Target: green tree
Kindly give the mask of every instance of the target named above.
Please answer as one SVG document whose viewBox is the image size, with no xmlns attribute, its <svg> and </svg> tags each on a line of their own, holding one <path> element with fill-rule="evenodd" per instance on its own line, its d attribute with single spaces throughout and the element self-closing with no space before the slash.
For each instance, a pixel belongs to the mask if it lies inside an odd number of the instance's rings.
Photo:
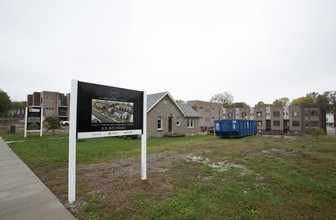
<svg viewBox="0 0 336 220">
<path fill-rule="evenodd" d="M 318 105 L 322 106 L 325 110 L 330 111 L 330 99 L 329 97 L 330 91 L 327 91 L 322 94 L 320 94 L 317 96 L 315 101 L 316 101 Z"/>
<path fill-rule="evenodd" d="M 331 91 L 329 94 L 329 111 L 333 113 L 334 114 L 334 118 L 336 118 L 336 91 Z"/>
<path fill-rule="evenodd" d="M 228 92 L 224 91 L 226 92 L 220 93 L 219 93 L 211 97 L 210 102 L 218 103 L 222 104 L 224 108 L 229 108 L 233 107 L 233 103 L 234 99 L 232 94 Z"/>
<path fill-rule="evenodd" d="M 235 102 L 234 104 L 233 102 L 233 107 L 236 108 L 240 108 L 251 107 L 249 105 L 244 102 Z"/>
<path fill-rule="evenodd" d="M 267 104 L 262 101 L 260 101 L 254 106 L 257 107 L 268 107 L 273 105 L 271 104 Z"/>
<path fill-rule="evenodd" d="M 26 107 L 27 106 L 27 102 L 26 101 L 16 102 L 18 101 L 13 101 L 12 104 L 12 108 L 15 109 L 21 109 Z"/>
<path fill-rule="evenodd" d="M 7 112 L 11 109 L 12 105 L 12 103 L 9 96 L 8 97 L 7 93 L 0 89 L 0 114 L 7 114 Z"/>
<path fill-rule="evenodd" d="M 284 106 L 288 105 L 290 101 L 289 98 L 285 97 L 277 99 L 273 102 L 273 106 Z"/>
<path fill-rule="evenodd" d="M 52 130 L 53 136 L 55 131 L 56 130 L 61 128 L 60 121 L 57 117 L 54 116 L 50 116 L 46 118 L 45 121 L 46 122 L 48 123 L 47 128 L 48 132 L 50 130 Z"/>
<path fill-rule="evenodd" d="M 315 101 L 316 101 L 319 94 L 318 92 L 312 92 L 307 94 L 306 93 L 306 97 L 310 97 L 311 98 Z"/>
<path fill-rule="evenodd" d="M 315 100 L 311 97 L 302 97 L 298 98 L 292 101 L 292 105 L 312 105 L 317 104 Z"/>
</svg>

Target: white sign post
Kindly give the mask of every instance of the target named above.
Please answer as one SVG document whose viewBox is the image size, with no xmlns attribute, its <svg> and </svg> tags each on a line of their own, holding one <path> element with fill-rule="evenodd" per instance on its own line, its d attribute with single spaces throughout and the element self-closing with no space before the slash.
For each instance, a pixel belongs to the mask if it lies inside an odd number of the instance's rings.
<svg viewBox="0 0 336 220">
<path fill-rule="evenodd" d="M 77 101 L 78 85 L 78 81 L 76 80 L 72 80 L 71 85 L 70 111 L 70 115 L 69 136 L 69 154 L 68 187 L 68 201 L 72 204 L 75 200 L 75 195 L 76 189 L 75 191 L 76 183 L 76 149 L 77 121 Z"/>
<path fill-rule="evenodd" d="M 69 161 L 68 184 L 68 199 L 69 203 L 73 203 L 76 199 L 76 139 L 92 138 L 103 137 L 120 136 L 129 135 L 141 135 L 141 179 L 144 180 L 147 178 L 146 175 L 147 168 L 146 163 L 147 133 L 147 98 L 146 91 L 142 91 L 143 97 L 142 97 L 144 103 L 140 103 L 143 105 L 142 114 L 139 118 L 142 117 L 142 129 L 120 130 L 111 130 L 82 132 L 78 132 L 77 124 L 78 99 L 81 94 L 79 94 L 79 80 L 72 80 L 71 85 L 70 115 L 69 147 Z M 111 96 L 119 95 L 119 92 L 115 93 L 112 89 Z M 96 87 L 100 85 L 93 85 Z M 106 86 L 103 88 L 106 89 Z"/>
<path fill-rule="evenodd" d="M 146 159 L 147 151 L 147 94 L 145 90 L 143 93 L 144 98 L 143 96 L 143 128 L 141 138 L 141 178 L 142 180 L 146 180 L 147 176 L 147 162 L 146 164 L 147 158 Z"/>
</svg>

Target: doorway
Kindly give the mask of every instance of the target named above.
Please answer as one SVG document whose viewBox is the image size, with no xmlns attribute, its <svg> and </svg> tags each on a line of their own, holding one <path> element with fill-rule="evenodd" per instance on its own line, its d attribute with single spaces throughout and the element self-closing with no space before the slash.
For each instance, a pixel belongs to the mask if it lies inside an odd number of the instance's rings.
<svg viewBox="0 0 336 220">
<path fill-rule="evenodd" d="M 266 132 L 270 132 L 271 130 L 271 120 L 266 120 Z"/>
<path fill-rule="evenodd" d="M 284 128 L 283 129 L 285 134 L 289 133 L 289 127 L 290 125 L 289 120 L 285 120 L 283 121 L 284 123 L 283 122 Z"/>
<path fill-rule="evenodd" d="M 171 116 L 169 117 L 168 118 L 168 133 L 171 134 L 173 133 L 173 117 Z"/>
</svg>

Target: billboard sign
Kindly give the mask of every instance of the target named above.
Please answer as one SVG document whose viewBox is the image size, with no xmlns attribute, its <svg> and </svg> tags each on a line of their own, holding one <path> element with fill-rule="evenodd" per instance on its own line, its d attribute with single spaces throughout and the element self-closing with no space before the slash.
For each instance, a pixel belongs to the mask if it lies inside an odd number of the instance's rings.
<svg viewBox="0 0 336 220">
<path fill-rule="evenodd" d="M 141 130 L 143 126 L 143 91 L 138 91 L 115 87 L 100 85 L 78 81 L 77 106 L 77 128 L 78 138 L 86 138 L 123 135 L 141 134 Z"/>
<path fill-rule="evenodd" d="M 71 203 L 75 201 L 76 195 L 76 139 L 116 136 L 133 135 L 141 135 L 141 179 L 145 181 L 147 170 L 146 158 L 147 146 L 147 98 L 146 91 L 139 91 L 122 88 L 114 87 L 83 82 L 76 80 L 72 80 L 71 87 L 70 112 L 69 148 L 68 191 L 68 201 Z"/>
</svg>

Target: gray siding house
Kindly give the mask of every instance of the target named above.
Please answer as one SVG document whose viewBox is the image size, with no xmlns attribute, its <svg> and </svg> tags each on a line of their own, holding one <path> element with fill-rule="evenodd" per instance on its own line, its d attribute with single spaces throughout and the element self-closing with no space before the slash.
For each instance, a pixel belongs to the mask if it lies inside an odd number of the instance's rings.
<svg viewBox="0 0 336 220">
<path fill-rule="evenodd" d="M 147 97 L 147 135 L 149 138 L 154 137 L 160 137 L 172 135 L 184 135 L 189 136 L 198 134 L 198 126 L 200 115 L 193 109 L 188 105 L 184 103 L 177 103 L 169 93 L 170 92 L 161 92 L 163 93 L 149 94 Z"/>
</svg>

